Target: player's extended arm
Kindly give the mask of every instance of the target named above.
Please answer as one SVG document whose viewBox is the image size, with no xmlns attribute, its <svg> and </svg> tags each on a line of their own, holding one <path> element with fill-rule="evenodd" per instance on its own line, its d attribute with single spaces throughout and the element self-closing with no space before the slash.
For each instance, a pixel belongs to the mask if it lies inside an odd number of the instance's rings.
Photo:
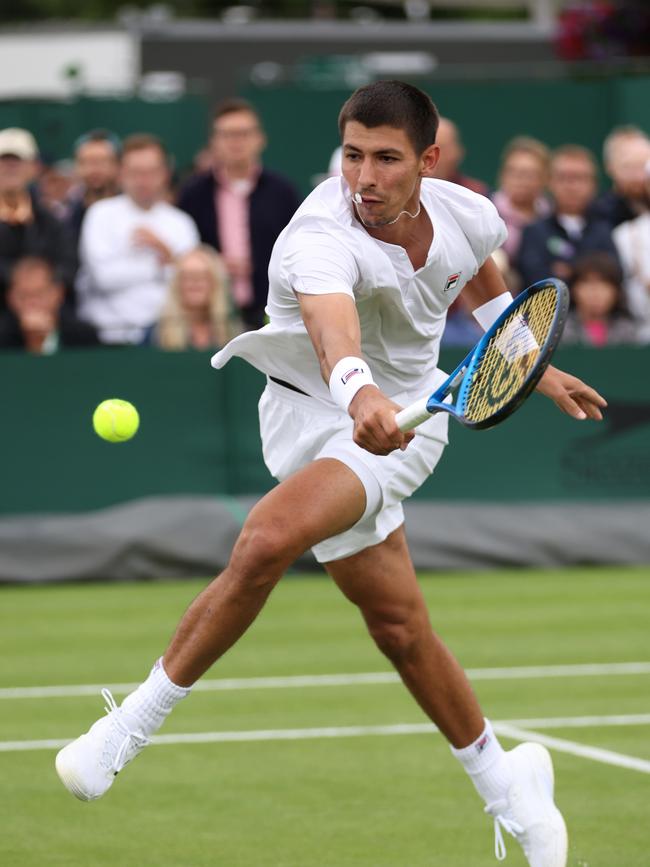
<svg viewBox="0 0 650 867">
<path fill-rule="evenodd" d="M 590 418 L 596 420 L 602 420 L 602 409 L 607 406 L 605 399 L 592 388 L 576 377 L 549 365 L 537 387 L 538 391 L 553 400 L 560 410 L 579 420 Z M 475 311 L 495 298 L 509 291 L 499 270 L 492 258 L 488 258 L 473 279 L 468 282 L 462 291 L 470 309 Z"/>
<path fill-rule="evenodd" d="M 359 321 L 354 299 L 344 294 L 309 295 L 302 293 L 296 293 L 301 309 L 302 316 L 318 358 L 323 379 L 329 385 L 333 369 L 340 360 L 347 357 L 361 357 L 361 342 Z M 357 444 L 374 454 L 385 455 L 398 448 L 404 449 L 413 437 L 412 433 L 401 433 L 395 421 L 395 413 L 402 408 L 390 400 L 374 385 L 365 385 L 357 391 L 347 409 L 354 422 L 354 439 Z"/>
</svg>

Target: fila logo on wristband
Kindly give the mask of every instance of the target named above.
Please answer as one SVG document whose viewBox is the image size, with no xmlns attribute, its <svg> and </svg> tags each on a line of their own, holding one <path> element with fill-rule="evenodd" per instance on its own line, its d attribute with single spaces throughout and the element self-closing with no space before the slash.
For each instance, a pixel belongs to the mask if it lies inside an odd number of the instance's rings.
<svg viewBox="0 0 650 867">
<path fill-rule="evenodd" d="M 350 403 L 358 391 L 366 385 L 376 386 L 367 364 L 362 358 L 350 356 L 339 360 L 331 371 L 329 383 L 330 393 L 335 403 L 347 412 Z"/>
<path fill-rule="evenodd" d="M 364 369 L 356 367 L 350 370 L 349 370 L 341 376 L 341 381 L 345 386 L 351 378 L 356 375 L 365 373 Z"/>
</svg>

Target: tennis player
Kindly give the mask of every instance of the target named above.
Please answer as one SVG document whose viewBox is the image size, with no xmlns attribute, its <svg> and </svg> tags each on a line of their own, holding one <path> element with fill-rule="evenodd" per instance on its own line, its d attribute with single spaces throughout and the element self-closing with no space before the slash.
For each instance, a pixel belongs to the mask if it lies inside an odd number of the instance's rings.
<svg viewBox="0 0 650 867">
<path fill-rule="evenodd" d="M 536 744 L 522 744 L 505 753 L 481 710 L 462 669 L 432 629 L 407 548 L 402 503 L 433 472 L 447 441 L 447 414 L 437 414 L 413 432 L 400 433 L 394 412 L 430 391 L 445 378 L 436 365 L 448 307 L 462 290 L 485 330 L 512 301 L 490 254 L 505 241 L 506 229 L 490 200 L 453 184 L 431 178 L 440 152 L 435 142 L 439 115 L 429 97 L 409 84 L 385 80 L 357 90 L 343 106 L 339 119 L 343 148 L 343 177 L 326 180 L 309 195 L 276 243 L 270 266 L 269 325 L 237 337 L 212 359 L 218 369 L 234 356 L 246 359 L 269 377 L 259 407 L 264 459 L 280 483 L 251 510 L 225 571 L 198 596 L 185 614 L 164 656 L 156 662 L 147 680 L 117 706 L 106 689 L 107 714 L 57 755 L 56 768 L 65 786 L 82 801 L 101 797 L 117 774 L 145 746 L 177 702 L 188 695 L 193 684 L 238 640 L 255 618 L 287 567 L 310 547 L 344 594 L 359 607 L 374 641 L 393 664 L 418 703 L 445 736 L 494 819 L 497 858 L 505 857 L 503 830 L 518 839 L 531 867 L 565 867 L 567 847 L 566 827 L 553 799 L 553 773 L 549 752 Z M 600 419 L 605 402 L 593 389 L 569 375 L 549 367 L 537 388 L 575 419 Z"/>
</svg>

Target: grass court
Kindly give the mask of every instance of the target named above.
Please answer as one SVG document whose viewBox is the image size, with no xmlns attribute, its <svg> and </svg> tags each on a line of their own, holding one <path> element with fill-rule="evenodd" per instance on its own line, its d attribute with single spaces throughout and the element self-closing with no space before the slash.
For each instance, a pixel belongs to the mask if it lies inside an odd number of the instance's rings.
<svg viewBox="0 0 650 867">
<path fill-rule="evenodd" d="M 311 867 L 489 867 L 495 863 L 492 825 L 466 776 L 368 638 L 358 614 L 326 577 L 292 575 L 283 580 L 250 632 L 209 674 L 192 696 L 174 711 L 156 744 L 125 769 L 103 800 L 88 804 L 78 802 L 60 785 L 52 764 L 57 746 L 83 732 L 103 711 L 99 687 L 113 685 L 116 699 L 147 675 L 149 666 L 162 651 L 181 613 L 205 582 L 0 588 L 0 766 L 2 805 L 0 863 L 6 867 Z M 421 579 L 434 625 L 469 671 L 486 713 L 499 727 L 507 748 L 532 733 L 549 744 L 555 762 L 557 799 L 570 827 L 570 867 L 649 867 L 648 808 L 650 801 L 650 569 L 595 569 L 558 571 L 508 571 L 478 574 L 422 574 Z M 526 864 L 515 841 L 508 837 L 508 867 Z"/>
</svg>

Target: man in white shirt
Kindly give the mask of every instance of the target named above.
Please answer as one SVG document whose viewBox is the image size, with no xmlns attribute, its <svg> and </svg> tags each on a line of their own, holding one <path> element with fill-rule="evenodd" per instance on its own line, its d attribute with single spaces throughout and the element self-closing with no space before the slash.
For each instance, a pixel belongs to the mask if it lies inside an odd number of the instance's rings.
<svg viewBox="0 0 650 867">
<path fill-rule="evenodd" d="M 77 283 L 79 315 L 96 326 L 104 343 L 140 343 L 146 335 L 147 329 L 156 322 L 162 306 L 174 259 L 199 244 L 198 232 L 192 218 L 166 201 L 169 176 L 166 153 L 160 141 L 152 135 L 139 134 L 126 139 L 122 148 L 120 179 L 123 194 L 97 202 L 89 208 L 84 219 L 80 243 L 81 266 Z"/>
<path fill-rule="evenodd" d="M 532 867 L 565 867 L 567 840 L 563 819 L 554 804 L 551 758 L 543 748 L 529 743 L 504 753 L 483 714 L 460 666 L 432 630 L 406 544 L 401 503 L 432 471 L 447 441 L 443 415 L 404 435 L 395 424 L 395 411 L 431 388 L 442 375 L 436 368 L 438 346 L 449 304 L 462 288 L 486 328 L 511 299 L 489 254 L 504 241 L 504 226 L 489 200 L 430 176 L 438 158 L 436 109 L 426 94 L 402 82 L 378 82 L 358 90 L 344 106 L 339 120 L 343 141 L 343 179 L 328 179 L 308 197 L 278 240 L 270 266 L 269 326 L 238 337 L 212 359 L 217 368 L 237 354 L 267 373 L 270 381 L 259 404 L 264 458 L 281 483 L 252 509 L 225 571 L 190 606 L 164 656 L 155 665 L 147 681 L 57 756 L 57 770 L 68 790 L 84 801 L 102 796 L 123 766 L 140 751 L 177 702 L 188 694 L 193 683 L 243 634 L 288 566 L 310 547 L 346 596 L 359 606 L 373 638 L 397 669 L 415 699 L 446 736 L 494 818 L 498 857 L 504 856 L 503 829 L 518 838 Z M 575 418 L 601 418 L 602 397 L 577 379 L 550 367 L 539 388 Z"/>
</svg>

